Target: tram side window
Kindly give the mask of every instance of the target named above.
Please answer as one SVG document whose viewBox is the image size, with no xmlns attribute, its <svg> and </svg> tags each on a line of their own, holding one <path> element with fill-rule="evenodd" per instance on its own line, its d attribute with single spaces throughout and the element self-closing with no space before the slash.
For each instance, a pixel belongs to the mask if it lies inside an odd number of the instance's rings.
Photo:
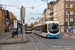
<svg viewBox="0 0 75 50">
<path fill-rule="evenodd" d="M 47 25 L 42 25 L 42 32 L 47 32 Z"/>
<path fill-rule="evenodd" d="M 41 26 L 37 27 L 35 27 L 35 31 L 41 31 Z"/>
</svg>

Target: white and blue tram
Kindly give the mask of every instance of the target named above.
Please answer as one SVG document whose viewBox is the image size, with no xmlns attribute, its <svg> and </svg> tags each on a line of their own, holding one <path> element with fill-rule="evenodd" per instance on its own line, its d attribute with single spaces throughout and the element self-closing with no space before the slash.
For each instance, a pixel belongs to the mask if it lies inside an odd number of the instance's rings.
<svg viewBox="0 0 75 50">
<path fill-rule="evenodd" d="M 60 37 L 60 33 L 59 22 L 57 21 L 47 21 L 40 23 L 36 25 L 34 25 L 34 33 L 35 33 L 43 37 L 48 37 L 46 38 L 55 37 Z"/>
</svg>

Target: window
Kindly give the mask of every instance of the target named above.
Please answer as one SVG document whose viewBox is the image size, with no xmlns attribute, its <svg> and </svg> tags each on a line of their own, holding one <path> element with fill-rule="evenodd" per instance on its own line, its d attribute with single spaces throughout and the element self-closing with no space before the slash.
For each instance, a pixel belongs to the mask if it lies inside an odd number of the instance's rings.
<svg viewBox="0 0 75 50">
<path fill-rule="evenodd" d="M 73 20 L 75 23 L 75 18 Z"/>
<path fill-rule="evenodd" d="M 41 31 L 41 26 L 33 28 L 36 30 L 34 31 Z"/>
<path fill-rule="evenodd" d="M 70 11 L 70 15 L 73 15 L 73 11 Z"/>
<path fill-rule="evenodd" d="M 69 29 L 71 29 L 71 26 L 69 26 Z M 68 25 L 67 28 L 68 29 Z M 67 31 L 68 31 L 69 30 L 67 30 Z"/>
<path fill-rule="evenodd" d="M 72 8 L 72 4 L 70 4 L 70 8 Z"/>
<path fill-rule="evenodd" d="M 74 0 L 69 0 L 72 1 Z"/>
<path fill-rule="evenodd" d="M 75 16 L 75 11 L 74 14 Z"/>
<path fill-rule="evenodd" d="M 42 25 L 42 32 L 47 32 L 47 25 Z"/>
<path fill-rule="evenodd" d="M 68 14 L 70 14 L 69 10 L 67 13 Z"/>
<path fill-rule="evenodd" d="M 66 5 L 66 8 L 70 8 L 70 5 Z"/>
<path fill-rule="evenodd" d="M 73 22 L 73 18 L 70 18 L 70 21 Z"/>
<path fill-rule="evenodd" d="M 66 23 L 68 20 L 68 18 L 66 18 Z"/>
<path fill-rule="evenodd" d="M 53 15 L 53 11 L 51 14 L 50 12 L 50 16 Z"/>
<path fill-rule="evenodd" d="M 69 1 L 71 0 L 67 0 L 65 1 Z"/>
<path fill-rule="evenodd" d="M 66 11 L 66 15 L 70 14 L 70 12 L 68 11 Z"/>
</svg>

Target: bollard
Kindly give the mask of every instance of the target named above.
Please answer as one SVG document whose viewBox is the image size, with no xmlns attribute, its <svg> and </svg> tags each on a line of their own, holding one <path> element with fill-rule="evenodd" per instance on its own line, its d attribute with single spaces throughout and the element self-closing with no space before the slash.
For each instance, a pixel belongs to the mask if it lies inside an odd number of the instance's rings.
<svg viewBox="0 0 75 50">
<path fill-rule="evenodd" d="M 17 31 L 17 39 L 18 37 L 18 29 Z"/>
<path fill-rule="evenodd" d="M 14 36 L 15 32 L 12 32 L 12 39 Z"/>
</svg>

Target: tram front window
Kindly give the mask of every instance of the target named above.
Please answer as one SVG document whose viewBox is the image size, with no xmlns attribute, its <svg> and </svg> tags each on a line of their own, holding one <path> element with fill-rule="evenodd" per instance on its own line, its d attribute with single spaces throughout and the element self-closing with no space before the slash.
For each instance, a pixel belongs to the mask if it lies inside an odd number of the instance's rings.
<svg viewBox="0 0 75 50">
<path fill-rule="evenodd" d="M 53 23 L 52 24 L 48 24 L 48 28 L 50 33 L 58 33 L 59 31 L 59 27 L 58 26 L 60 25 Z"/>
<path fill-rule="evenodd" d="M 33 29 L 31 27 L 27 27 L 26 30 L 27 31 L 31 31 Z"/>
</svg>

